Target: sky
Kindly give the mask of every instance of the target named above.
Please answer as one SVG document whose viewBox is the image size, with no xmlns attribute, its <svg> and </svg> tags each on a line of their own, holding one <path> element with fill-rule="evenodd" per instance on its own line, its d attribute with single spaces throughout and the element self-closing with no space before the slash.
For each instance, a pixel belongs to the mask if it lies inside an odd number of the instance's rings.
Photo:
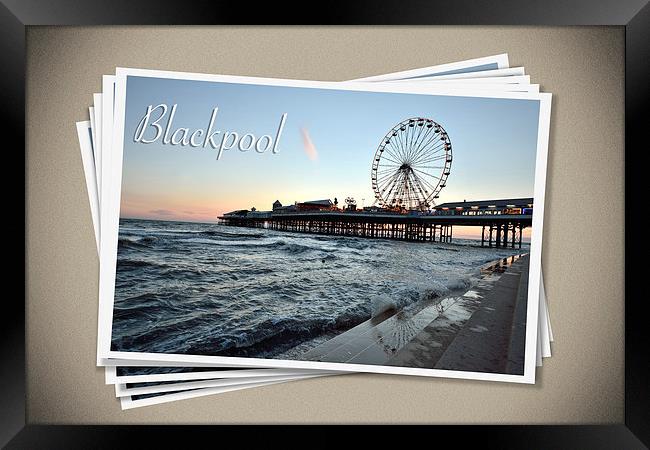
<svg viewBox="0 0 650 450">
<path fill-rule="evenodd" d="M 374 200 L 371 182 L 371 166 L 376 149 L 388 131 L 402 120 L 413 117 L 427 117 L 441 124 L 450 137 L 453 153 L 451 173 L 437 203 L 533 196 L 534 174 L 539 106 L 538 101 L 332 90 L 161 79 L 129 76 L 127 84 L 121 211 L 121 218 L 136 218 L 212 222 L 222 213 L 238 209 L 270 210 L 275 199 L 285 205 L 308 200 L 354 197 L 359 206 L 370 206 Z M 276 152 L 225 150 L 218 161 L 216 149 L 165 144 L 159 139 L 153 143 L 134 142 L 138 126 L 149 106 L 177 104 L 171 132 L 182 127 L 207 130 L 214 107 L 218 108 L 213 131 L 275 136 L 284 113 L 286 119 Z M 154 127 L 146 127 L 143 139 L 153 139 Z M 165 128 L 170 111 L 159 123 Z M 161 114 L 157 109 L 150 117 L 154 120 Z"/>
</svg>

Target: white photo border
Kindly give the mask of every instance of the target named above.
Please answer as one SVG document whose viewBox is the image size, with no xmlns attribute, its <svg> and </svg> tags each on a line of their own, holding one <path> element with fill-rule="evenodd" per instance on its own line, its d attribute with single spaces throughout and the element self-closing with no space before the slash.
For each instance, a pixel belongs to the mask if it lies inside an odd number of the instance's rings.
<svg viewBox="0 0 650 450">
<path fill-rule="evenodd" d="M 99 358 L 133 358 L 147 360 L 227 363 L 246 366 L 263 364 L 270 367 L 401 374 L 453 378 L 534 383 L 535 374 L 540 271 L 547 156 L 551 105 L 551 94 L 545 93 L 534 94 L 526 93 L 495 93 L 464 91 L 461 97 L 476 97 L 533 100 L 540 101 L 534 195 L 536 210 L 533 216 L 533 227 L 531 240 L 524 375 L 499 374 L 476 372 L 338 363 L 216 356 L 110 351 L 111 340 L 117 239 L 119 228 L 119 213 L 102 221 L 102 229 L 106 231 L 101 241 L 102 259 L 100 274 L 100 308 L 103 312 L 103 321 L 99 324 L 100 332 L 98 336 Z M 461 96 L 457 93 L 449 93 L 444 89 L 434 92 L 414 86 L 391 87 L 359 83 L 321 82 L 187 73 L 140 69 L 116 68 L 115 109 L 112 154 L 107 165 L 121 176 L 113 176 L 107 192 L 107 209 L 111 212 L 119 209 L 121 190 L 121 177 L 123 149 L 126 84 L 129 76 L 215 82 L 340 90 L 398 93 L 417 93 L 422 95 Z"/>
</svg>

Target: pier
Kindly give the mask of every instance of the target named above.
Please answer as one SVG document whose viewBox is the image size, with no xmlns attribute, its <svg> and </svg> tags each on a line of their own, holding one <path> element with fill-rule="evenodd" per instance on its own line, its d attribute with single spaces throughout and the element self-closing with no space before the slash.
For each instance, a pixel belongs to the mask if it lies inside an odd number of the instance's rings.
<svg viewBox="0 0 650 450">
<path fill-rule="evenodd" d="M 532 208 L 524 214 L 524 208 L 511 206 L 523 203 L 508 199 L 479 202 L 487 204 L 483 209 L 472 202 L 464 202 L 465 207 L 454 206 L 451 210 L 443 204 L 431 213 L 408 213 L 404 214 L 384 212 L 328 210 L 290 211 L 274 211 L 262 212 L 241 210 L 219 216 L 219 221 L 225 225 L 267 229 L 292 232 L 325 235 L 399 240 L 415 242 L 434 242 L 451 243 L 453 239 L 453 226 L 466 226 L 481 227 L 481 246 L 521 248 L 523 230 L 532 225 Z M 526 205 L 532 205 L 532 199 L 523 199 Z"/>
</svg>

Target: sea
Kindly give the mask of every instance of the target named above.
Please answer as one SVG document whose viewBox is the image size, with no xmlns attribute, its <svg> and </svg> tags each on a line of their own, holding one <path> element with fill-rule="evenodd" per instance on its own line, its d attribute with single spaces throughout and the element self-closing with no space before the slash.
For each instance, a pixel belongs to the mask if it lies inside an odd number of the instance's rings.
<svg viewBox="0 0 650 450">
<path fill-rule="evenodd" d="M 498 259 L 529 252 L 529 244 L 524 243 L 521 249 L 482 248 L 476 240 L 454 238 L 453 243 L 421 243 L 364 238 L 305 234 L 216 224 L 130 219 L 120 219 L 111 350 L 144 352 L 293 359 L 312 348 L 387 309 L 406 310 L 422 306 L 467 289 L 479 279 L 481 266 Z"/>
</svg>

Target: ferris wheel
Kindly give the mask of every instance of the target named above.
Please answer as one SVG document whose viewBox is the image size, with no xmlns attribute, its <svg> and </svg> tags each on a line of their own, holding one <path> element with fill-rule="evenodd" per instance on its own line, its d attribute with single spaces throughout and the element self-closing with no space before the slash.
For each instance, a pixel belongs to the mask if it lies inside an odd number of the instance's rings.
<svg viewBox="0 0 650 450">
<path fill-rule="evenodd" d="M 404 120 L 393 127 L 382 140 L 374 155 L 371 173 L 372 186 L 375 194 L 376 203 L 383 207 L 389 208 L 413 210 L 428 210 L 434 205 L 449 176 L 452 160 L 452 146 L 448 135 L 441 125 L 430 119 L 416 117 Z"/>
</svg>

